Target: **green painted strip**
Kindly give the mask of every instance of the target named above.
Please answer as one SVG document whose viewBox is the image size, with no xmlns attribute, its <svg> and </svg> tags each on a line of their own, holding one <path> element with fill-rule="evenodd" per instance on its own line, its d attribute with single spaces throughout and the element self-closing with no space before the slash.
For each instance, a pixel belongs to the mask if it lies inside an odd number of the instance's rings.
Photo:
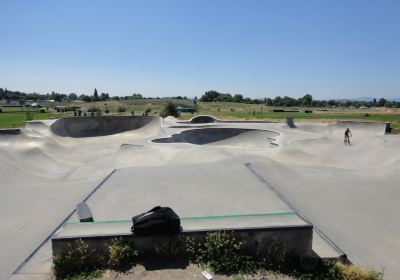
<svg viewBox="0 0 400 280">
<path fill-rule="evenodd" d="M 248 214 L 241 214 L 231 215 L 211 216 L 207 216 L 201 217 L 203 216 L 195 217 L 186 217 L 180 219 L 182 220 L 191 220 L 210 219 L 214 219 L 231 218 L 250 217 L 263 217 L 268 216 L 287 215 L 294 215 L 297 213 L 293 212 L 277 212 L 273 213 L 268 213 Z"/>
<path fill-rule="evenodd" d="M 266 217 L 270 216 L 289 215 L 296 215 L 296 213 L 294 212 L 275 212 L 273 213 L 267 213 L 245 214 L 224 215 L 216 216 L 203 216 L 185 217 L 179 218 L 182 220 L 195 220 L 214 219 L 232 218 L 251 217 Z M 64 224 L 94 224 L 115 223 L 132 223 L 132 220 L 113 220 L 109 221 L 105 221 L 83 222 L 70 222 L 68 221 Z"/>
</svg>

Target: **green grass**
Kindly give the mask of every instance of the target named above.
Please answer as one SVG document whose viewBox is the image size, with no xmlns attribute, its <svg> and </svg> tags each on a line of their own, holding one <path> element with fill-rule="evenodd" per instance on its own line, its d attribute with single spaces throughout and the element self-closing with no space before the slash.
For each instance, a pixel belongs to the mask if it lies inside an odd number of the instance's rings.
<svg viewBox="0 0 400 280">
<path fill-rule="evenodd" d="M 328 109 L 328 111 L 322 111 L 317 108 L 307 108 L 314 111 L 312 113 L 270 112 L 273 107 L 269 107 L 263 106 L 261 111 L 261 106 L 252 104 L 224 103 L 199 103 L 199 114 L 213 115 L 221 119 L 232 119 L 255 120 L 274 120 L 279 121 L 284 120 L 289 117 L 298 120 L 341 120 L 346 119 L 367 121 L 390 122 L 393 128 L 400 128 L 400 109 L 392 113 L 376 112 L 371 109 L 365 110 L 353 110 L 345 108 L 340 108 Z M 186 114 L 181 117 L 186 120 L 192 116 Z M 295 107 L 301 111 L 305 109 L 300 107 Z M 369 116 L 365 116 L 367 112 Z"/>
<path fill-rule="evenodd" d="M 0 128 L 11 128 L 24 127 L 26 123 L 26 113 L 23 111 L 14 111 L 8 110 L 0 114 Z M 47 113 L 43 113 L 35 112 L 33 114 L 33 120 L 44 120 L 52 118 L 57 118 L 63 115 L 60 114 L 51 112 Z"/>
<path fill-rule="evenodd" d="M 300 113 L 273 113 L 269 111 L 276 108 L 252 104 L 248 104 L 227 102 L 212 102 L 208 103 L 202 102 L 198 102 L 198 106 L 199 114 L 213 115 L 219 118 L 224 119 L 263 120 L 274 120 L 279 121 L 284 120 L 288 117 L 292 117 L 296 120 L 331 120 L 350 119 L 368 121 L 390 122 L 392 127 L 400 130 L 400 109 L 391 109 L 391 111 L 378 111 L 371 108 L 363 110 L 343 108 L 330 108 L 325 111 L 321 111 L 320 108 L 309 108 L 295 107 L 300 110 L 309 109 L 313 110 L 312 114 Z M 129 114 L 132 110 L 137 115 L 141 115 L 147 108 L 151 108 L 151 115 L 157 115 L 164 107 L 169 100 L 175 103 L 182 103 L 188 105 L 193 105 L 193 102 L 189 100 L 165 99 L 137 99 L 139 100 L 102 101 L 79 104 L 86 110 L 93 106 L 99 107 L 104 114 L 105 102 L 112 113 L 117 113 L 119 105 L 127 108 L 126 112 L 121 114 Z M 25 117 L 25 112 L 20 108 L 2 108 L 4 113 L 0 113 L 0 127 L 6 128 L 15 127 L 22 127 L 26 124 Z M 34 113 L 34 120 L 53 118 L 63 116 L 63 114 L 49 113 Z M 192 114 L 182 114 L 182 119 L 188 119 L 192 117 Z M 367 112 L 370 116 L 364 116 Z M 74 104 L 64 104 L 68 106 Z"/>
</svg>

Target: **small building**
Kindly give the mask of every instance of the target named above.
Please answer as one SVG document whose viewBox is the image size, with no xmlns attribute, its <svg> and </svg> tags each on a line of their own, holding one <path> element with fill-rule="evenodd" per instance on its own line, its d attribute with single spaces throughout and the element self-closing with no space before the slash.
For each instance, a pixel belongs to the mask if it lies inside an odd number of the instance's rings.
<svg viewBox="0 0 400 280">
<path fill-rule="evenodd" d="M 180 113 L 192 113 L 192 114 L 196 112 L 197 111 L 195 107 L 186 105 L 184 104 L 178 104 L 176 107 L 177 111 Z"/>
</svg>

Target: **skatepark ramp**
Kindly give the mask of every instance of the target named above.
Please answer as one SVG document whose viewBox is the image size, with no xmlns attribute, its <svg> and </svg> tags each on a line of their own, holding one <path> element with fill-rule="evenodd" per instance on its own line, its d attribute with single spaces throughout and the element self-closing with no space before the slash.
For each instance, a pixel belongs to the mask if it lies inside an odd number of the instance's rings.
<svg viewBox="0 0 400 280">
<path fill-rule="evenodd" d="M 338 120 L 336 124 L 337 128 L 349 128 L 352 130 L 358 130 L 364 132 L 364 134 L 371 135 L 384 135 L 387 130 L 387 125 L 386 123 L 378 122 L 358 121 L 344 120 Z"/>
<path fill-rule="evenodd" d="M 286 124 L 291 128 L 297 128 L 297 127 L 294 122 L 293 118 L 287 118 L 286 120 Z"/>
<path fill-rule="evenodd" d="M 50 128 L 53 133 L 59 136 L 80 138 L 81 137 L 85 137 L 106 136 L 133 130 L 136 130 L 146 126 L 153 122 L 158 121 L 158 118 L 154 117 L 130 116 L 95 116 L 93 117 L 75 117 L 59 119 L 52 124 Z"/>
<path fill-rule="evenodd" d="M 201 116 L 196 116 L 191 119 L 190 122 L 193 123 L 215 123 L 219 121 L 215 118 L 215 117 L 207 115 L 199 115 Z"/>
<path fill-rule="evenodd" d="M 186 143 L 198 145 L 212 144 L 216 145 L 245 146 L 251 148 L 258 148 L 273 147 L 277 145 L 272 143 L 276 139 L 270 138 L 279 135 L 278 133 L 272 131 L 253 129 L 229 128 L 204 128 L 200 129 L 196 129 L 186 130 L 166 138 L 162 138 L 151 140 L 155 143 Z"/>
</svg>

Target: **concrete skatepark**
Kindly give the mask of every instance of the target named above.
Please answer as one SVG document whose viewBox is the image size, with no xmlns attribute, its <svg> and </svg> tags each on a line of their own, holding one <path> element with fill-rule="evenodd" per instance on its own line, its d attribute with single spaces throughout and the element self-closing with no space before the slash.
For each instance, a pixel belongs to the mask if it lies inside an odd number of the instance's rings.
<svg viewBox="0 0 400 280">
<path fill-rule="evenodd" d="M 188 229 L 230 227 L 234 226 L 249 227 L 268 224 L 290 226 L 312 224 L 314 228 L 313 249 L 331 254 L 326 243 L 345 253 L 351 262 L 385 272 L 385 279 L 395 279 L 400 270 L 400 244 L 397 238 L 400 232 L 398 175 L 400 168 L 400 137 L 396 135 L 385 135 L 385 125 L 377 123 L 340 122 L 336 123 L 296 123 L 295 127 L 284 123 L 218 121 L 210 116 L 183 122 L 170 117 L 163 119 L 151 117 L 87 117 L 31 122 L 17 134 L 0 133 L 1 198 L 0 207 L 3 222 L 0 226 L 0 279 L 26 279 L 30 276 L 45 277 L 51 262 L 50 238 L 60 226 L 73 225 L 77 218 L 73 213 L 77 203 L 86 200 L 93 212 L 95 220 L 106 221 L 125 220 L 156 205 L 171 205 L 181 217 L 243 215 L 261 213 L 288 213 L 294 211 L 296 215 L 281 215 L 258 218 L 200 220 L 187 225 Z M 352 130 L 351 146 L 343 144 L 343 134 L 346 127 Z"/>
</svg>

